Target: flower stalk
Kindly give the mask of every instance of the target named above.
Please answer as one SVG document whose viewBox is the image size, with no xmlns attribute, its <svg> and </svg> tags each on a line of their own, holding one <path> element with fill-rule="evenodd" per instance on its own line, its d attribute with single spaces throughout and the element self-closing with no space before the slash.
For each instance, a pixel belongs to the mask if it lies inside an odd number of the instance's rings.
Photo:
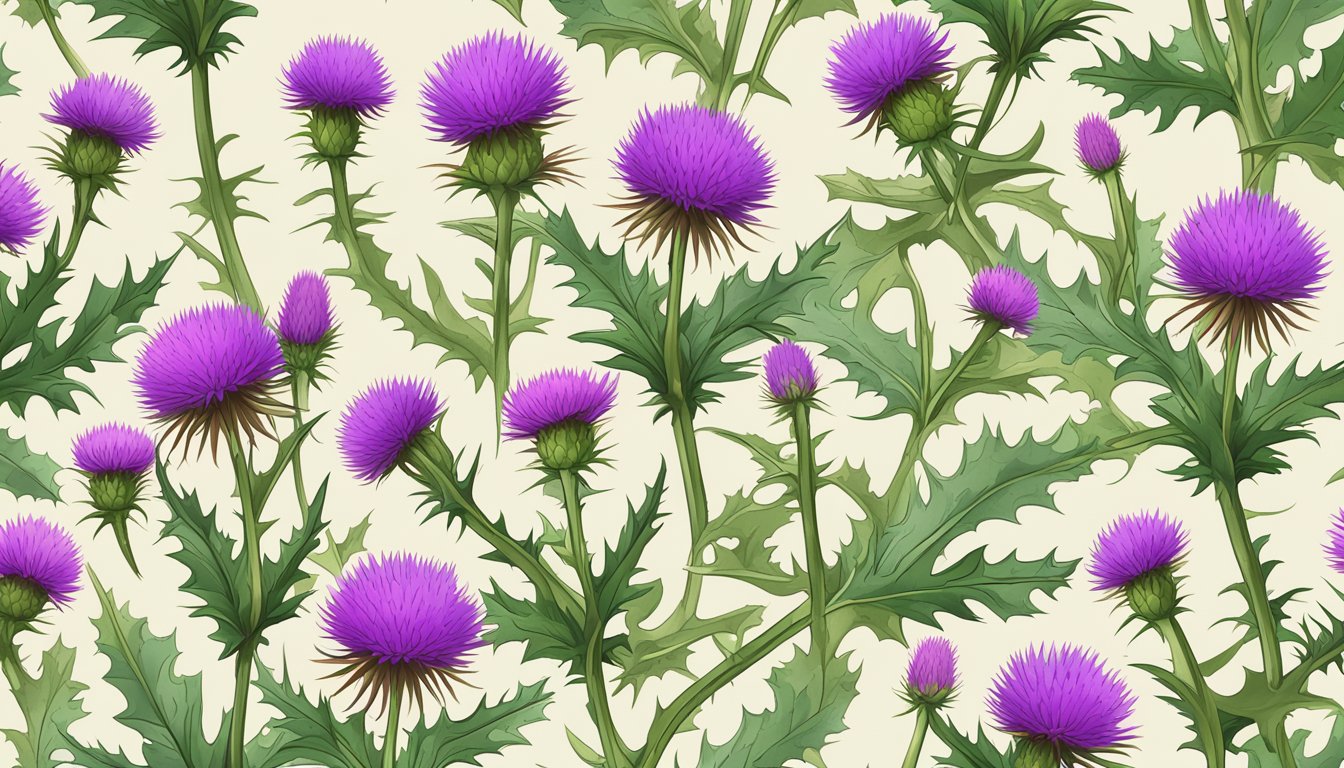
<svg viewBox="0 0 1344 768">
<path fill-rule="evenodd" d="M 513 246 L 513 231 L 514 215 L 521 196 L 516 190 L 504 189 L 489 195 L 495 209 L 496 223 L 492 287 L 493 295 L 492 318 L 492 333 L 494 360 L 492 375 L 498 426 L 504 397 L 510 386 L 510 350 L 512 338 L 510 326 L 511 298 L 510 277 Z"/>
<path fill-rule="evenodd" d="M 1180 624 L 1174 616 L 1152 622 L 1168 646 L 1172 657 L 1173 674 L 1190 688 L 1195 700 L 1187 702 L 1196 712 L 1196 730 L 1208 768 L 1223 768 L 1226 761 L 1226 749 L 1216 700 L 1202 672 L 1197 658 Z"/>
<path fill-rule="evenodd" d="M 793 404 L 792 421 L 797 450 L 798 501 L 803 524 L 806 564 L 808 574 L 809 604 L 811 608 L 811 628 L 813 652 L 819 660 L 823 683 L 827 666 L 831 655 L 831 647 L 825 614 L 828 600 L 826 585 L 826 567 L 820 540 L 816 499 L 817 487 L 817 473 L 813 440 L 810 422 L 810 407 L 804 399 Z"/>
<path fill-rule="evenodd" d="M 235 474 L 236 488 L 242 507 L 243 527 L 243 550 L 248 569 L 250 602 L 249 626 L 252 632 L 260 625 L 262 605 L 264 598 L 260 544 L 260 531 L 259 511 L 254 509 L 254 498 L 251 485 L 252 470 L 236 430 L 228 429 L 225 434 Z M 246 718 L 253 663 L 255 659 L 256 641 L 252 638 L 247 638 L 237 652 L 234 698 L 231 716 L 226 757 L 226 768 L 241 768 L 245 767 Z"/>
<path fill-rule="evenodd" d="M 923 745 L 929 726 L 931 706 L 919 706 L 916 710 L 916 722 L 901 768 L 917 768 Z"/>
<path fill-rule="evenodd" d="M 60 29 L 53 9 L 49 0 L 35 0 L 44 21 L 58 49 L 77 78 L 84 78 L 90 76 L 90 71 L 88 67 L 66 38 Z"/>
<path fill-rule="evenodd" d="M 402 689 L 398 687 L 393 687 L 390 692 L 387 704 L 387 718 L 382 758 L 382 768 L 395 768 L 397 751 L 399 739 L 399 724 L 402 694 Z"/>
</svg>

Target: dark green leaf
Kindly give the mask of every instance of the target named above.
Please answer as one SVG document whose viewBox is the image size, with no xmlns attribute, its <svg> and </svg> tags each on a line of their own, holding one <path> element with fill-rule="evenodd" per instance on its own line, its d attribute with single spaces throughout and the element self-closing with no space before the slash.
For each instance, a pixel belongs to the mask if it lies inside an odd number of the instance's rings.
<svg viewBox="0 0 1344 768">
<path fill-rule="evenodd" d="M 928 0 L 934 11 L 942 14 L 944 23 L 968 22 L 978 26 L 986 36 L 986 42 L 993 51 L 994 71 L 1005 69 L 1017 77 L 1034 75 L 1037 65 L 1051 60 L 1045 50 L 1052 42 L 1083 40 L 1095 31 L 1091 25 L 1107 12 L 1124 10 L 1122 6 L 1094 0 L 1018 0 L 1012 3 L 1001 0 Z"/>
<path fill-rule="evenodd" d="M 660 510 L 665 491 L 666 463 L 662 462 L 654 482 L 647 487 L 644 500 L 638 508 L 629 503 L 627 518 L 615 543 L 606 548 L 601 572 L 594 581 L 600 615 L 608 622 L 630 602 L 645 594 L 651 587 L 647 584 L 634 585 L 631 580 L 639 571 L 639 562 L 645 550 L 658 531 L 658 524 L 665 513 Z"/>
<path fill-rule="evenodd" d="M 1289 467 L 1277 445 L 1296 439 L 1315 440 L 1315 434 L 1306 427 L 1310 421 L 1323 418 L 1336 419 L 1339 415 L 1329 407 L 1344 402 L 1344 364 L 1315 367 L 1305 373 L 1297 373 L 1299 358 L 1294 357 L 1274 381 L 1270 381 L 1270 359 L 1265 359 L 1252 373 L 1235 413 L 1233 431 L 1233 447 L 1238 479 L 1249 479 L 1261 473 L 1277 474 Z"/>
<path fill-rule="evenodd" d="M 44 454 L 33 452 L 22 438 L 13 437 L 6 429 L 0 428 L 0 487 L 12 493 L 17 500 L 26 497 L 41 501 L 59 501 L 60 488 L 54 476 L 62 468 L 49 457 Z"/>
<path fill-rule="evenodd" d="M 74 649 L 67 647 L 59 640 L 41 656 L 41 675 L 34 677 L 16 663 L 4 663 L 4 672 L 25 724 L 23 729 L 5 728 L 2 732 L 18 752 L 18 768 L 56 768 L 67 763 L 53 757 L 54 752 L 78 746 L 67 736 L 69 726 L 84 715 L 81 695 L 89 687 L 72 679 L 76 657 Z"/>
<path fill-rule="evenodd" d="M 483 701 L 471 714 L 460 720 L 449 720 L 445 715 L 431 725 L 422 723 L 410 731 L 406 748 L 397 761 L 397 766 L 407 768 L 447 768 L 458 765 L 481 766 L 491 763 L 480 761 L 483 756 L 501 755 L 507 747 L 529 744 L 521 730 L 530 725 L 546 721 L 545 711 L 552 701 L 552 695 L 544 690 L 543 681 L 519 688 L 493 704 Z"/>
<path fill-rule="evenodd" d="M 325 478 L 308 505 L 307 517 L 302 526 L 294 531 L 289 539 L 281 543 L 278 560 L 272 561 L 267 559 L 263 562 L 262 573 L 265 595 L 262 605 L 260 625 L 252 631 L 254 636 L 273 626 L 296 616 L 300 605 L 312 592 L 302 586 L 307 583 L 307 575 L 301 567 L 310 555 L 317 547 L 326 524 L 323 514 L 328 482 Z"/>
<path fill-rule="evenodd" d="M 368 728 L 365 710 L 356 710 L 343 720 L 338 718 L 329 699 L 321 696 L 317 704 L 311 703 L 295 682 L 291 682 L 282 669 L 280 681 L 263 665 L 259 670 L 256 685 L 262 694 L 262 702 L 278 710 L 281 716 L 271 721 L 270 729 L 279 734 L 263 749 L 249 749 L 249 764 L 258 767 L 318 763 L 328 768 L 375 768 L 383 763 Z"/>
<path fill-rule="evenodd" d="M 679 3 L 674 0 L 552 0 L 553 7 L 564 17 L 560 33 L 575 40 L 580 47 L 594 43 L 601 48 L 608 68 L 619 54 L 627 50 L 636 50 L 643 63 L 659 54 L 667 53 L 678 57 L 675 73 L 693 72 L 705 83 L 714 82 L 721 74 L 724 53 L 718 38 L 716 27 L 707 5 L 698 1 Z"/>
<path fill-rule="evenodd" d="M 1232 86 L 1225 73 L 1205 60 L 1192 32 L 1188 29 L 1176 31 L 1170 44 L 1164 47 L 1151 38 L 1149 59 L 1141 59 L 1121 42 L 1117 58 L 1113 59 L 1098 47 L 1097 52 L 1101 62 L 1097 67 L 1077 69 L 1072 78 L 1081 83 L 1098 87 L 1107 93 L 1121 96 L 1122 102 L 1110 112 L 1114 118 L 1132 111 L 1150 112 L 1158 111 L 1158 131 L 1167 130 L 1185 108 L 1196 108 L 1195 125 L 1217 111 L 1237 116 Z"/>
<path fill-rule="evenodd" d="M 580 674 L 585 638 L 582 627 L 551 601 L 536 602 L 515 597 L 493 585 L 491 589 L 482 593 L 482 600 L 485 607 L 487 625 L 493 625 L 484 635 L 485 640 L 496 646 L 509 642 L 524 642 L 523 658 L 527 660 L 550 659 L 570 665 L 571 674 Z"/>
<path fill-rule="evenodd" d="M 1012 749 L 1007 754 L 1001 753 L 992 743 L 982 727 L 977 728 L 977 738 L 973 740 L 969 735 L 964 734 L 952 723 L 940 714 L 936 714 L 930 719 L 929 728 L 943 744 L 948 753 L 946 757 L 936 758 L 936 765 L 951 768 L 1013 768 Z"/>
<path fill-rule="evenodd" d="M 1317 74 L 1300 79 L 1295 85 L 1290 99 L 1284 104 L 1274 144 L 1301 157 L 1321 180 L 1339 183 L 1344 163 L 1334 152 L 1335 139 L 1344 132 L 1344 40 L 1340 40 L 1323 50 L 1320 70 Z"/>
<path fill-rule="evenodd" d="M 73 0 L 92 7 L 94 20 L 114 18 L 114 24 L 100 35 L 99 39 L 121 38 L 139 41 L 135 52 L 138 57 L 162 50 L 171 50 L 175 58 L 169 68 L 179 68 L 182 73 L 197 65 L 216 66 L 242 44 L 237 36 L 223 28 L 233 19 L 257 16 L 257 8 L 237 0 L 199 0 L 189 3 L 178 0 Z"/>
<path fill-rule="evenodd" d="M 1331 20 L 1344 13 L 1344 5 L 1334 0 L 1256 0 L 1250 13 L 1261 17 L 1258 45 L 1258 58 L 1262 83 L 1273 84 L 1282 66 L 1296 67 L 1302 60 L 1312 57 L 1313 49 L 1305 43 L 1305 34 L 1311 27 Z"/>
</svg>

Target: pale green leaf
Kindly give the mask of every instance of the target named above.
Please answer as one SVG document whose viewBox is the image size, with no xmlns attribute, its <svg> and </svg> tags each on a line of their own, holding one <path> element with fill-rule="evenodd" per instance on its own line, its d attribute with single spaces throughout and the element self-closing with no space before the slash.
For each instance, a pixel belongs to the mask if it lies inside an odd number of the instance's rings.
<svg viewBox="0 0 1344 768">
<path fill-rule="evenodd" d="M 22 438 L 12 436 L 6 429 L 0 428 L 0 487 L 10 492 L 18 499 L 27 497 L 42 501 L 59 501 L 60 488 L 54 475 L 62 468 L 53 460 L 44 454 L 33 452 Z"/>
</svg>

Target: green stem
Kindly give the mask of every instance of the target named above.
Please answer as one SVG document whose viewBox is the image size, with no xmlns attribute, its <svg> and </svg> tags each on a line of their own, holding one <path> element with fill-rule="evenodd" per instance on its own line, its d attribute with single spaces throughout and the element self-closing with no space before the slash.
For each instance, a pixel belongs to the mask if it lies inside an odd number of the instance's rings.
<svg viewBox="0 0 1344 768">
<path fill-rule="evenodd" d="M 602 746 L 607 768 L 622 768 L 628 764 L 625 748 L 616 729 L 612 716 L 603 667 L 605 623 L 602 618 L 592 573 L 592 565 L 583 528 L 581 503 L 578 495 L 577 478 L 572 470 L 560 470 L 559 474 L 567 517 L 569 544 L 575 567 L 579 577 L 585 610 L 584 630 L 586 641 L 583 657 L 585 683 Z"/>
<path fill-rule="evenodd" d="M 729 11 L 723 48 L 723 58 L 718 80 L 716 84 L 712 104 L 715 110 L 725 111 L 734 91 L 736 65 L 749 16 L 751 0 L 728 0 Z"/>
<path fill-rule="evenodd" d="M 74 185 L 74 202 L 71 226 L 64 248 L 60 257 L 60 265 L 58 272 L 69 267 L 78 248 L 88 224 L 92 219 L 94 202 L 99 188 L 91 179 L 78 179 Z"/>
<path fill-rule="evenodd" d="M 678 454 L 689 516 L 692 547 L 689 559 L 691 566 L 698 564 L 697 546 L 708 523 L 708 504 L 693 420 L 694 415 L 686 397 L 682 366 L 679 330 L 688 241 L 684 236 L 674 235 L 671 243 L 666 324 L 663 346 L 663 359 L 668 389 L 667 397 Z M 694 615 L 701 591 L 701 575 L 692 571 L 687 578 L 686 591 L 681 604 L 681 617 Z"/>
<path fill-rule="evenodd" d="M 1117 255 L 1121 262 L 1111 265 L 1111 299 L 1117 302 L 1123 294 L 1125 285 L 1129 285 L 1134 271 L 1134 248 L 1136 241 L 1133 225 L 1132 207 L 1126 193 L 1119 169 L 1117 168 L 1105 173 L 1102 178 L 1108 194 L 1108 199 L 1113 222 L 1113 229 Z"/>
<path fill-rule="evenodd" d="M 975 211 L 971 210 L 969 202 L 962 197 L 961 180 L 957 180 L 955 189 L 943 178 L 941 166 L 937 154 L 930 149 L 925 149 L 920 155 L 921 161 L 940 195 L 948 205 L 950 212 L 958 212 L 955 220 L 961 224 L 983 252 L 983 258 L 975 258 L 975 254 L 968 254 L 983 268 L 999 261 L 1000 252 L 996 244 L 996 238 L 987 221 Z M 969 156 L 962 155 L 963 161 Z"/>
<path fill-rule="evenodd" d="M 259 510 L 254 509 L 251 482 L 251 469 L 238 435 L 234 430 L 226 430 L 226 437 L 234 470 L 237 490 L 242 509 L 243 531 L 243 545 L 249 578 L 248 582 L 250 599 L 249 632 L 254 631 L 260 624 L 262 605 L 264 598 L 260 536 Z M 227 768 L 244 768 L 244 757 L 246 714 L 251 674 L 255 651 L 255 640 L 249 637 L 240 648 L 236 662 L 235 690 L 227 750 Z"/>
<path fill-rule="evenodd" d="M 77 79 L 90 76 L 90 70 L 78 54 L 69 43 L 60 29 L 54 12 L 48 0 L 35 0 L 43 19 L 56 45 Z"/>
<path fill-rule="evenodd" d="M 1156 627 L 1167 643 L 1171 654 L 1175 676 L 1191 688 L 1196 695 L 1197 701 L 1186 702 L 1199 714 L 1196 720 L 1196 731 L 1209 768 L 1224 768 L 1226 756 L 1226 749 L 1216 701 L 1200 669 L 1198 661 L 1183 630 L 1176 619 L 1172 617 L 1155 622 Z"/>
<path fill-rule="evenodd" d="M 917 710 L 917 719 L 905 757 L 902 763 L 902 768 L 917 768 L 922 748 L 929 726 L 929 708 L 921 705 Z"/>
<path fill-rule="evenodd" d="M 763 77 L 770 58 L 784 31 L 792 24 L 802 0 L 786 0 L 782 10 L 778 9 L 779 0 L 775 0 L 775 7 L 768 22 L 759 48 L 746 80 L 747 90 L 744 96 L 742 111 L 746 110 L 758 84 Z"/>
<path fill-rule="evenodd" d="M 509 355 L 512 337 L 510 331 L 510 315 L 511 307 L 510 276 L 513 245 L 513 230 L 514 214 L 520 198 L 516 191 L 504 191 L 491 197 L 496 212 L 496 233 L 493 272 L 492 334 L 494 353 L 494 365 L 492 376 L 495 398 L 497 427 L 502 417 L 502 403 L 510 383 Z"/>
<path fill-rule="evenodd" d="M 303 415 L 309 408 L 309 396 L 310 382 L 308 374 L 302 371 L 298 371 L 293 374 L 291 382 L 291 389 L 292 399 L 295 409 L 292 419 L 295 433 L 301 428 L 303 423 L 302 419 Z M 301 510 L 303 522 L 307 524 L 310 514 L 310 508 L 309 499 L 306 493 L 303 475 L 301 454 L 302 446 L 298 446 L 296 450 L 294 459 L 292 463 L 292 471 L 297 500 Z"/>
<path fill-rule="evenodd" d="M 1233 78 L 1239 117 L 1244 129 L 1241 149 L 1259 145 L 1273 138 L 1272 127 L 1265 103 L 1265 92 L 1260 78 L 1258 45 L 1246 15 L 1244 0 L 1225 0 L 1224 5 L 1230 40 L 1229 44 L 1234 56 L 1235 71 L 1227 73 Z M 1257 172 L 1254 154 L 1242 152 L 1243 187 L 1257 187 L 1264 192 L 1273 191 L 1275 170 L 1273 165 Z"/>
<path fill-rule="evenodd" d="M 808 403 L 799 401 L 793 408 L 793 427 L 797 448 L 798 502 L 803 525 L 806 565 L 808 576 L 811 617 L 812 647 L 821 669 L 823 684 L 831 650 L 825 616 L 828 599 L 826 588 L 826 569 L 820 539 L 816 498 L 816 465 Z"/>
<path fill-rule="evenodd" d="M 382 750 L 381 768 L 395 768 L 396 762 L 396 755 L 399 739 L 399 723 L 402 700 L 402 687 L 394 684 L 389 694 L 388 705 L 388 714 L 385 731 L 385 737 Z"/>
<path fill-rule="evenodd" d="M 239 650 L 236 659 L 233 707 L 231 711 L 226 758 L 226 768 L 245 768 L 246 718 L 252 670 L 255 654 L 255 644 L 248 639 Z"/>
<path fill-rule="evenodd" d="M 945 376 L 938 389 L 929 400 L 922 420 L 924 424 L 932 423 L 946 405 L 946 401 L 952 386 L 984 347 L 1003 327 L 999 322 L 985 319 L 972 343 Z"/>
<path fill-rule="evenodd" d="M 191 68 L 193 107 L 197 147 L 202 173 L 202 198 L 214 228 L 226 277 L 234 299 L 262 313 L 263 307 L 244 260 L 236 233 L 234 216 L 219 165 L 218 146 L 213 123 L 210 92 L 208 64 L 198 63 Z"/>
<path fill-rule="evenodd" d="M 1006 61 L 994 74 L 993 80 L 978 122 L 968 146 L 972 149 L 979 149 L 992 125 L 1008 86 L 1012 82 L 1014 67 L 1010 67 Z M 957 196 L 961 193 L 972 156 L 962 153 L 956 169 L 954 189 Z"/>
</svg>

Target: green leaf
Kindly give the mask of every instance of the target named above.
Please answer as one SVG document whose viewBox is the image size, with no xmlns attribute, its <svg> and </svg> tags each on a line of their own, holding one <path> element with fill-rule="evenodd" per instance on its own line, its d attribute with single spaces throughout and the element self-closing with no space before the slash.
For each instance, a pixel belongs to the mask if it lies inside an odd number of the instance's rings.
<svg viewBox="0 0 1344 768">
<path fill-rule="evenodd" d="M 1249 13 L 1261 16 L 1260 33 L 1258 40 L 1258 58 L 1262 82 L 1273 84 L 1282 66 L 1297 67 L 1300 62 L 1312 56 L 1314 50 L 1304 42 L 1308 28 L 1331 20 L 1344 13 L 1344 5 L 1332 0 L 1256 0 Z"/>
<path fill-rule="evenodd" d="M 180 75 L 196 65 L 217 66 L 242 44 L 238 37 L 223 28 L 233 19 L 257 16 L 257 8 L 237 0 L 197 0 L 190 4 L 177 0 L 73 0 L 92 7 L 94 21 L 112 17 L 116 21 L 97 39 L 127 39 L 139 41 L 134 53 L 140 57 L 162 50 L 172 51 L 175 58 L 169 69 L 180 69 Z"/>
<path fill-rule="evenodd" d="M 281 542 L 278 560 L 263 559 L 262 576 L 265 592 L 259 625 L 253 629 L 252 636 L 260 636 L 267 629 L 296 616 L 300 605 L 311 593 L 311 589 L 305 587 L 307 576 L 302 567 L 307 558 L 317 547 L 327 524 L 322 513 L 326 497 L 328 478 L 324 478 L 308 506 L 307 516 L 302 526 L 294 531 L 288 540 Z"/>
<path fill-rule="evenodd" d="M 1094 0 L 1018 0 L 1012 3 L 1001 0 L 927 0 L 933 10 L 943 15 L 943 23 L 964 22 L 974 24 L 984 32 L 987 44 L 994 51 L 992 72 L 1005 69 L 1017 77 L 1027 77 L 1035 74 L 1037 65 L 1051 61 L 1044 48 L 1055 42 L 1083 40 L 1095 31 L 1091 24 L 1103 18 L 1106 12 L 1125 10 L 1122 6 Z"/>
<path fill-rule="evenodd" d="M 1314 75 L 1302 78 L 1296 83 L 1291 96 L 1284 106 L 1270 151 L 1281 149 L 1299 155 L 1322 181 L 1340 183 L 1344 160 L 1334 153 L 1335 138 L 1344 132 L 1344 40 L 1340 40 L 1323 50 L 1320 71 Z"/>
<path fill-rule="evenodd" d="M 176 180 L 193 184 L 197 190 L 196 196 L 175 206 L 184 209 L 189 215 L 200 218 L 204 224 L 215 223 L 215 205 L 231 222 L 244 218 L 266 219 L 262 214 L 244 206 L 249 199 L 239 191 L 246 184 L 272 184 L 260 177 L 264 167 L 259 165 L 234 176 L 221 179 L 217 193 L 205 178 L 200 176 L 184 178 Z M 194 255 L 214 268 L 216 275 L 215 283 L 202 282 L 202 287 L 232 296 L 237 294 L 223 260 L 208 247 L 197 240 L 193 234 L 177 231 L 177 236 L 184 247 L 192 251 Z M 235 134 L 230 134 L 217 139 L 215 146 L 215 162 L 219 163 L 226 147 L 239 137 Z"/>
<path fill-rule="evenodd" d="M 1163 131 L 1171 126 L 1183 110 L 1194 107 L 1196 125 L 1212 114 L 1222 112 L 1237 117 L 1233 88 L 1224 71 L 1207 63 L 1191 29 L 1175 30 L 1172 42 L 1164 47 L 1151 38 L 1149 59 L 1141 59 L 1121 42 L 1117 58 L 1112 59 L 1098 47 L 1097 52 L 1101 63 L 1096 67 L 1077 69 L 1072 76 L 1075 81 L 1100 88 L 1108 94 L 1119 95 L 1123 101 L 1111 111 L 1111 117 L 1118 117 L 1132 111 L 1158 112 L 1158 130 Z"/>
<path fill-rule="evenodd" d="M 13 78 L 19 73 L 9 68 L 5 63 L 3 58 L 4 44 L 0 44 L 0 97 L 11 95 L 18 95 L 21 91 L 13 82 Z"/>
<path fill-rule="evenodd" d="M 627 50 L 637 51 L 642 64 L 659 54 L 671 54 L 678 58 L 675 74 L 691 72 L 699 76 L 703 83 L 711 83 L 721 76 L 724 53 L 718 38 L 716 26 L 706 4 L 696 0 L 679 4 L 676 0 L 552 0 L 552 5 L 564 18 L 560 33 L 577 41 L 579 47 L 594 44 L 602 49 L 608 70 L 619 54 Z"/>
<path fill-rule="evenodd" d="M 523 23 L 522 10 L 523 0 L 494 0 L 496 4 L 508 11 L 518 22 Z"/>
<path fill-rule="evenodd" d="M 1329 407 L 1344 402 L 1344 364 L 1319 365 L 1304 373 L 1297 373 L 1299 358 L 1294 356 L 1274 381 L 1270 381 L 1270 360 L 1266 359 L 1252 372 L 1234 416 L 1233 448 L 1238 480 L 1250 479 L 1262 473 L 1277 474 L 1289 467 L 1277 445 L 1296 439 L 1315 440 L 1315 434 L 1306 426 L 1315 419 L 1338 419 L 1338 414 Z"/>
<path fill-rule="evenodd" d="M 311 433 L 316 424 L 325 416 L 325 411 L 302 423 L 280 441 L 271 467 L 262 472 L 253 474 L 250 484 L 252 495 L 252 509 L 263 510 L 271 494 L 282 476 L 298 458 L 301 446 Z"/>
<path fill-rule="evenodd" d="M 545 711 L 552 701 L 552 695 L 544 690 L 545 680 L 530 685 L 520 687 L 493 704 L 484 701 L 471 714 L 460 720 L 449 720 L 445 715 L 432 725 L 422 722 L 409 732 L 406 750 L 397 758 L 397 765 L 407 768 L 447 768 L 458 765 L 481 766 L 491 763 L 480 759 L 485 756 L 501 755 L 507 747 L 529 744 L 521 729 L 533 724 L 547 721 Z"/>
<path fill-rule="evenodd" d="M 959 730 L 956 726 L 940 714 L 935 714 L 929 721 L 930 730 L 936 735 L 948 752 L 947 756 L 936 759 L 936 765 L 951 768 L 1012 768 L 1013 764 L 1011 747 L 1007 754 L 1001 753 L 992 743 L 981 726 L 977 728 L 977 738 L 973 739 Z"/>
<path fill-rule="evenodd" d="M 493 584 L 490 589 L 482 592 L 487 624 L 492 626 L 482 637 L 496 647 L 512 641 L 526 643 L 522 653 L 525 660 L 548 659 L 568 664 L 571 674 L 581 674 L 582 656 L 586 640 L 582 627 L 550 600 L 538 602 L 515 597 Z"/>
<path fill-rule="evenodd" d="M 365 711 L 357 709 L 344 720 L 338 718 L 329 699 L 321 696 L 317 704 L 310 703 L 296 682 L 291 682 L 282 668 L 280 681 L 263 664 L 258 667 L 256 686 L 261 691 L 263 703 L 279 711 L 280 716 L 270 721 L 269 728 L 279 735 L 264 748 L 249 751 L 249 765 L 274 767 L 317 762 L 328 768 L 375 768 L 382 764 L 380 751 L 376 749 L 373 738 L 369 731 Z"/>
<path fill-rule="evenodd" d="M 117 689 L 125 701 L 125 708 L 114 718 L 139 734 L 146 766 L 172 766 L 184 768 L 218 768 L 224 761 L 225 739 L 219 738 L 212 742 L 203 733 L 202 681 L 199 675 L 181 676 L 174 669 L 180 655 L 175 639 L 154 635 L 145 619 L 132 617 L 127 607 L 117 607 L 113 596 L 90 576 L 103 611 L 93 622 L 98 631 L 97 648 L 111 663 L 103 679 Z M 121 767 L 135 765 L 125 754 L 95 745 L 73 745 L 74 763 L 85 768 Z"/>
<path fill-rule="evenodd" d="M 599 610 L 604 622 L 609 621 L 629 603 L 643 595 L 651 588 L 649 584 L 631 584 L 632 578 L 639 573 L 639 560 L 659 529 L 659 523 L 665 514 L 660 510 L 665 491 L 666 465 L 664 460 L 653 483 L 647 487 L 644 500 L 637 509 L 632 502 L 628 506 L 627 518 L 616 541 L 605 548 L 602 572 L 594 580 Z"/>
<path fill-rule="evenodd" d="M 329 530 L 325 531 L 326 546 L 320 551 L 310 555 L 308 561 L 317 566 L 333 577 L 339 577 L 346 566 L 353 557 L 365 551 L 364 541 L 372 521 L 372 517 L 366 515 L 348 530 L 343 538 L 338 541 Z M 319 577 L 315 574 L 310 574 L 296 585 L 295 589 L 302 592 L 310 592 L 316 588 Z"/>
<path fill-rule="evenodd" d="M 69 726 L 84 715 L 81 695 L 89 687 L 72 679 L 76 656 L 74 649 L 66 646 L 58 639 L 54 645 L 42 654 L 40 676 L 34 677 L 16 663 L 4 663 L 4 672 L 25 724 L 23 729 L 5 728 L 2 732 L 18 752 L 18 768 L 56 768 L 67 763 L 52 756 L 56 751 L 69 749 L 76 744 L 67 735 Z"/>
<path fill-rule="evenodd" d="M 724 744 L 702 743 L 700 757 L 696 764 L 700 768 L 776 768 L 803 757 L 808 750 L 819 750 L 827 745 L 831 737 L 843 731 L 845 714 L 857 693 L 859 670 L 851 667 L 849 655 L 833 658 L 827 666 L 828 673 L 824 682 L 817 659 L 799 650 L 788 661 L 772 670 L 767 682 L 775 699 L 774 708 L 757 713 L 745 712 L 737 732 Z"/>
<path fill-rule="evenodd" d="M 73 0 L 15 0 L 15 7 L 12 13 L 20 18 L 30 26 L 35 27 L 45 20 L 40 3 L 45 2 L 51 10 L 53 18 L 60 19 L 60 6 Z M 10 0 L 5 0 L 5 4 L 9 4 Z"/>
<path fill-rule="evenodd" d="M 17 500 L 27 497 L 40 501 L 59 501 L 60 488 L 54 476 L 62 468 L 47 455 L 33 452 L 22 438 L 14 437 L 5 428 L 0 428 L 0 486 L 14 495 Z"/>
</svg>

